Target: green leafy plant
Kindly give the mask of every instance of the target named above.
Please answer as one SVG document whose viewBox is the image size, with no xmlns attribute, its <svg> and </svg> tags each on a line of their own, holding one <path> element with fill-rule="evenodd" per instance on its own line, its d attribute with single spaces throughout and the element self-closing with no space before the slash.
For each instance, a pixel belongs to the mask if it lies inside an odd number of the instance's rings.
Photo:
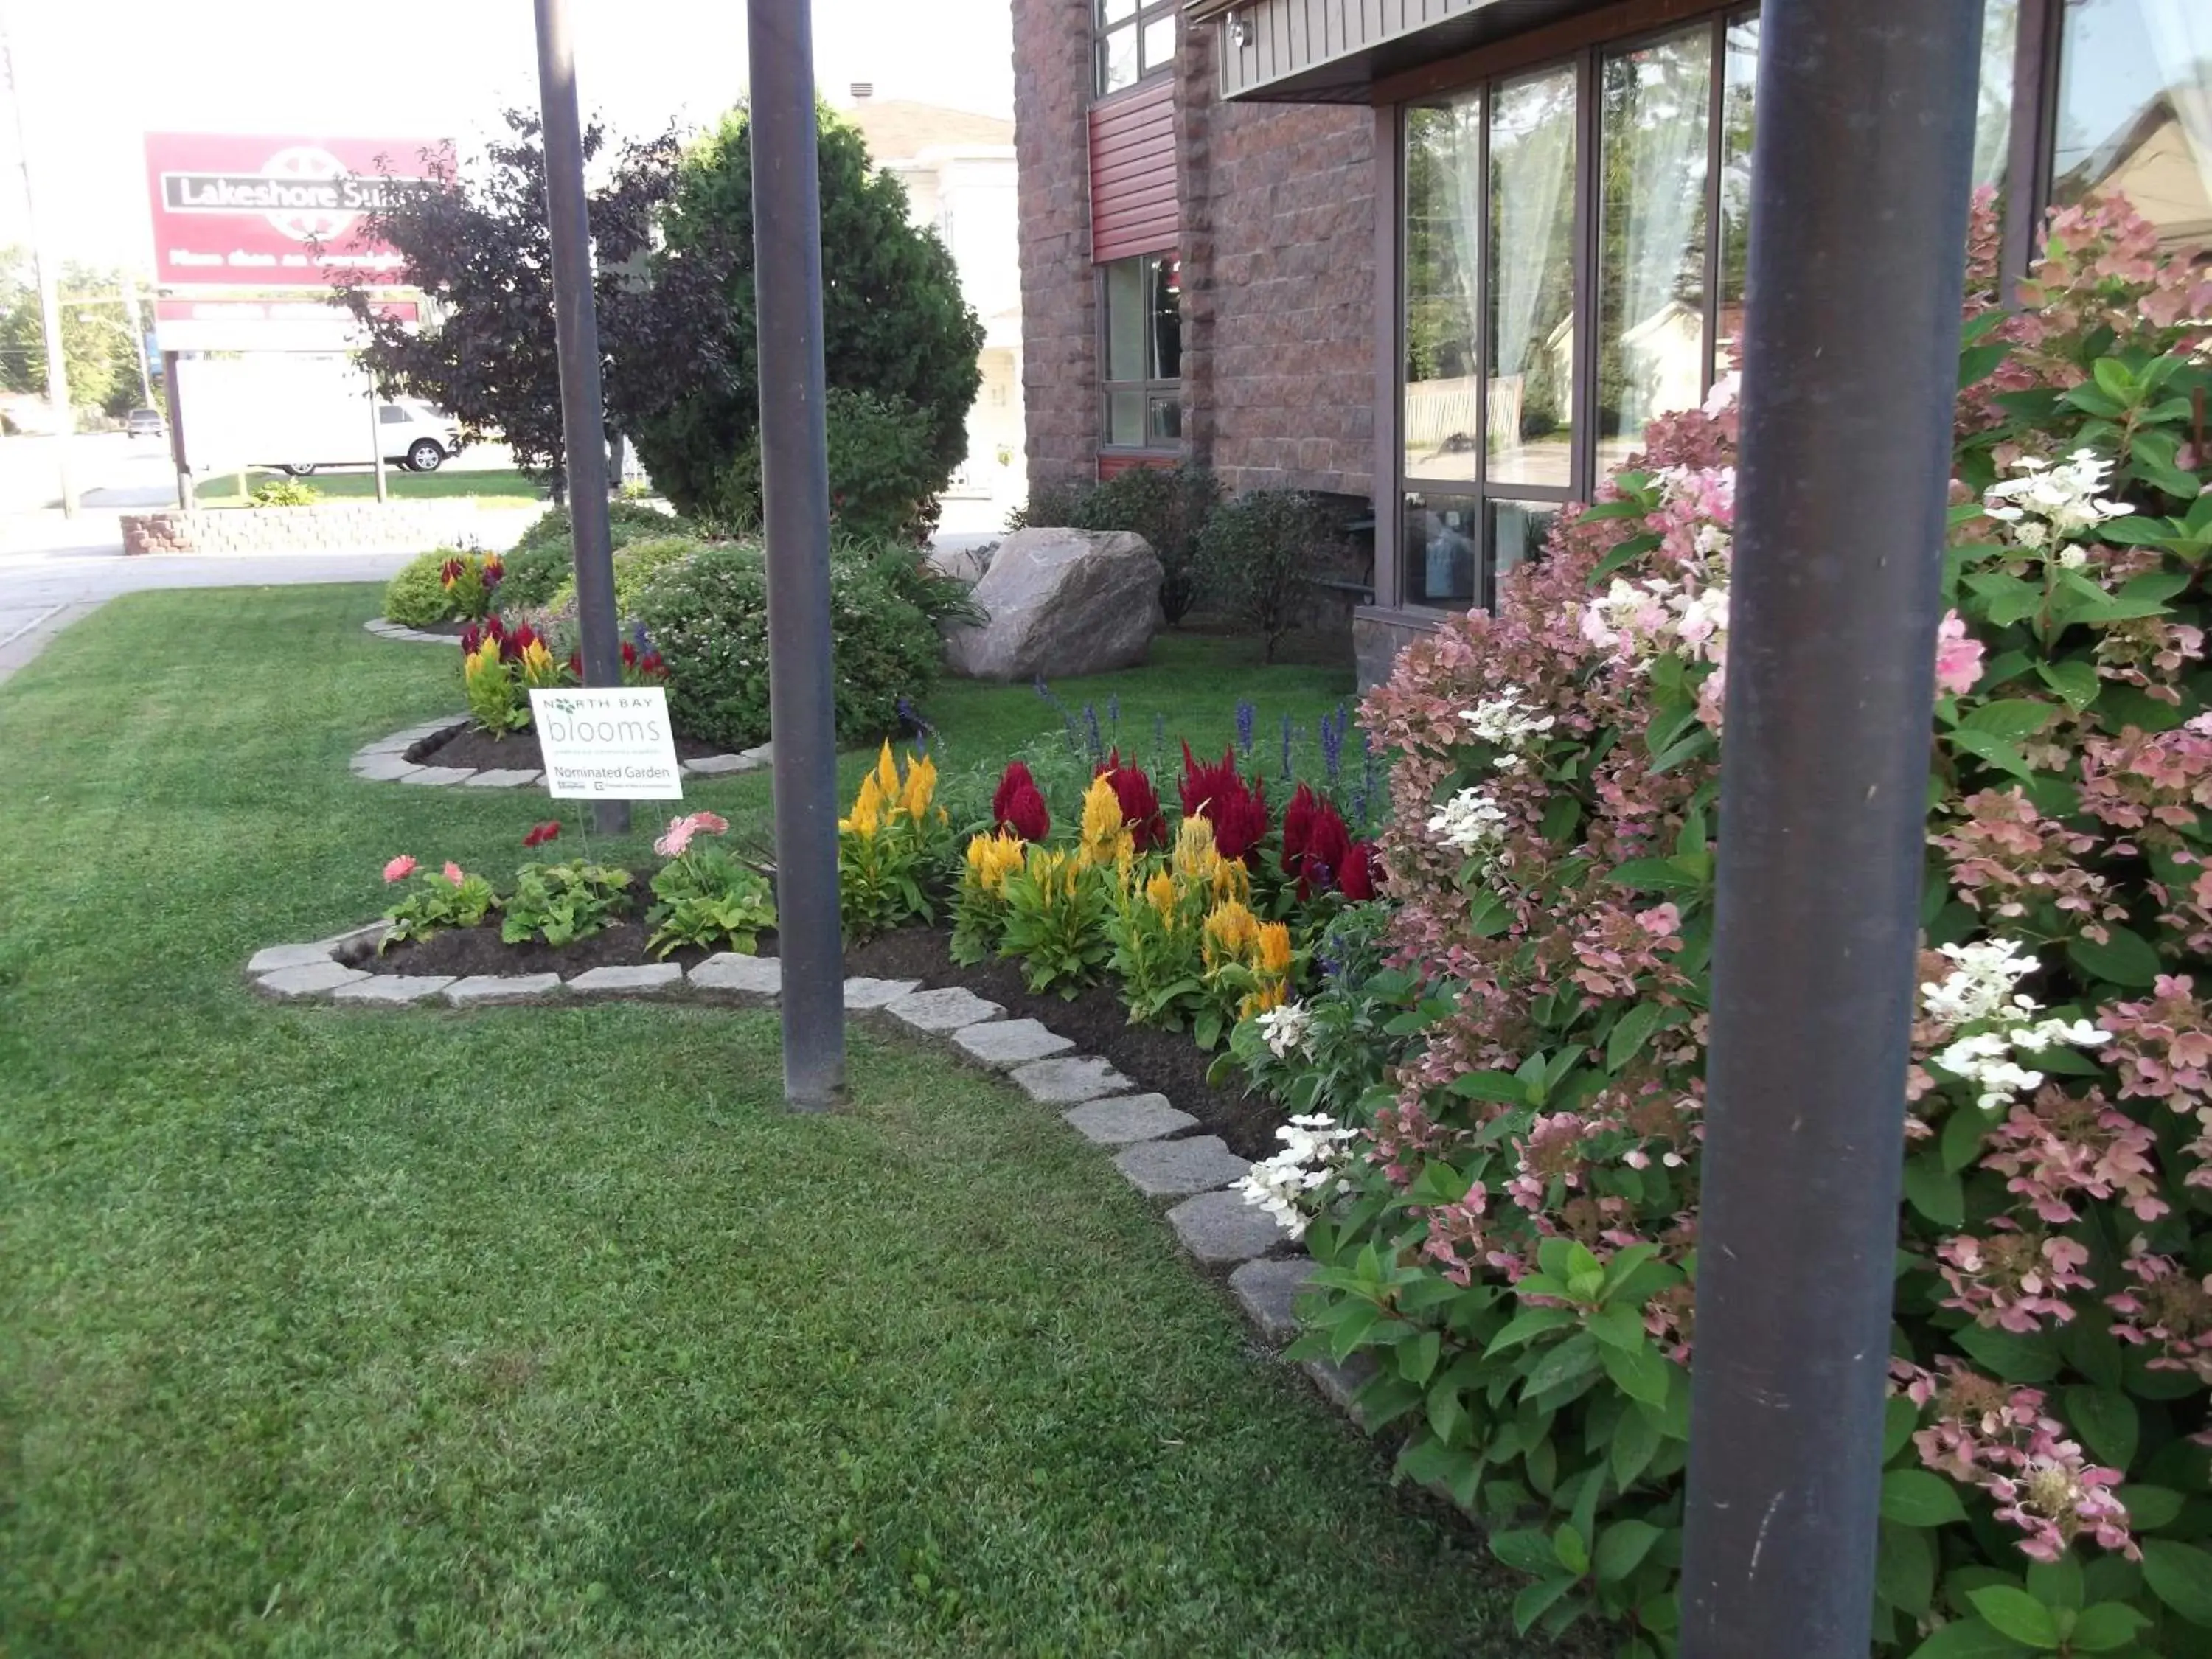
<svg viewBox="0 0 2212 1659">
<path fill-rule="evenodd" d="M 650 884 L 656 902 L 645 919 L 653 931 L 647 946 L 658 957 L 685 946 L 754 953 L 762 932 L 776 925 L 773 890 L 765 878 L 719 844 L 697 839 L 700 836 L 721 836 L 727 829 L 726 821 L 712 813 L 699 812 L 675 820 L 655 847 L 670 860 L 653 877 Z"/>
<path fill-rule="evenodd" d="M 1185 463 L 1171 468 L 1131 467 L 1073 495 L 1066 504 L 1063 519 L 1030 522 L 1059 522 L 1080 530 L 1127 530 L 1143 537 L 1162 562 L 1163 574 L 1160 599 L 1166 620 L 1172 627 L 1211 592 L 1213 580 L 1203 560 L 1203 538 L 1222 501 L 1222 486 L 1211 470 Z"/>
<path fill-rule="evenodd" d="M 564 583 L 573 582 L 574 562 L 571 516 L 567 507 L 553 507 L 532 523 L 506 556 L 507 574 L 502 586 L 501 602 L 511 610 L 538 611 L 550 606 Z M 696 537 L 696 528 L 688 520 L 643 504 L 617 500 L 608 505 L 611 544 L 617 553 L 634 543 Z"/>
<path fill-rule="evenodd" d="M 511 945 L 537 939 L 556 948 L 603 931 L 627 915 L 632 877 L 628 870 L 578 860 L 554 864 L 532 863 L 518 871 L 514 894 L 505 902 L 501 938 Z"/>
<path fill-rule="evenodd" d="M 1220 1000 L 1208 980 L 1204 932 L 1207 917 L 1223 904 L 1248 898 L 1251 884 L 1243 864 L 1223 858 L 1216 848 L 1212 824 L 1204 817 L 1187 817 L 1181 822 L 1175 847 L 1164 856 L 1131 861 L 1119 869 L 1105 927 L 1113 951 L 1108 964 L 1118 979 L 1131 1022 L 1171 1030 L 1191 1029 L 1202 1048 L 1218 1042 L 1224 1022 Z"/>
<path fill-rule="evenodd" d="M 1199 580 L 1214 603 L 1262 639 L 1265 660 L 1272 661 L 1282 638 L 1303 623 L 1312 605 L 1311 580 L 1327 539 L 1326 526 L 1312 498 L 1293 491 L 1252 490 L 1229 501 L 1213 514 L 1198 540 L 1196 556 Z"/>
<path fill-rule="evenodd" d="M 975 965 L 997 955 L 1003 939 L 1007 912 L 1005 888 L 1006 878 L 1024 867 L 1026 843 L 1010 830 L 990 834 L 976 834 L 969 840 L 954 902 L 953 921 L 948 948 L 952 960 L 963 965 Z"/>
<path fill-rule="evenodd" d="M 319 503 L 325 498 L 320 491 L 291 478 L 269 478 L 256 485 L 246 497 L 246 506 L 256 508 L 306 507 Z"/>
<path fill-rule="evenodd" d="M 384 915 L 389 926 L 377 947 L 380 954 L 391 945 L 408 940 L 426 939 L 445 928 L 466 928 L 479 926 L 499 904 L 494 888 L 486 878 L 465 873 L 457 864 L 448 861 L 439 872 L 419 869 L 413 856 L 402 854 L 385 866 L 382 877 L 388 885 L 415 877 L 414 885 Z"/>
<path fill-rule="evenodd" d="M 1113 951 L 1105 931 L 1111 892 L 1108 873 L 1074 849 L 1057 851 L 1033 844 L 1027 848 L 1024 868 L 1004 878 L 1006 915 L 1000 954 L 1018 961 L 1026 986 L 1035 994 L 1054 991 L 1071 1000 L 1085 986 L 1096 981 Z"/>
</svg>

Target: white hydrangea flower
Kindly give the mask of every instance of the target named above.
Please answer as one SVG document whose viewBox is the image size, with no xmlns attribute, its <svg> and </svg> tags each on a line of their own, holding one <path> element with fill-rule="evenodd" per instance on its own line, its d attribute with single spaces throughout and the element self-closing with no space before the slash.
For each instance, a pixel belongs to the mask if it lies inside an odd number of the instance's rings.
<svg viewBox="0 0 2212 1659">
<path fill-rule="evenodd" d="M 1469 854 L 1496 847 L 1502 841 L 1509 819 L 1489 794 L 1472 787 L 1461 790 L 1429 820 L 1426 827 L 1449 845 Z"/>
<path fill-rule="evenodd" d="M 2112 1040 L 2110 1035 L 2087 1020 L 2054 1020 L 1984 1031 L 1962 1037 L 1933 1056 L 1933 1063 L 1976 1089 L 1978 1107 L 1992 1113 L 2012 1105 L 2021 1094 L 2042 1086 L 2045 1073 L 2021 1066 L 2013 1056 L 2039 1053 L 2058 1046 L 2092 1048 Z"/>
<path fill-rule="evenodd" d="M 1508 684 L 1497 695 L 1462 713 L 1462 718 L 1470 723 L 1475 739 L 1490 744 L 1499 750 L 1492 763 L 1498 770 L 1515 771 L 1521 769 L 1526 750 L 1553 728 L 1557 719 L 1550 714 L 1538 715 L 1532 706 L 1521 702 L 1521 688 Z"/>
<path fill-rule="evenodd" d="M 1288 1002 L 1259 1014 L 1255 1021 L 1268 1048 L 1278 1060 L 1287 1060 L 1292 1054 L 1305 1054 L 1311 1029 L 1312 1014 L 1301 1002 Z"/>
<path fill-rule="evenodd" d="M 1294 1116 L 1275 1133 L 1285 1145 L 1284 1151 L 1255 1165 L 1235 1186 L 1247 1204 L 1264 1208 L 1295 1238 L 1302 1236 L 1310 1218 L 1305 1206 L 1310 1195 L 1328 1182 L 1348 1157 L 1343 1145 L 1358 1133 L 1323 1114 Z"/>
<path fill-rule="evenodd" d="M 2074 451 L 2067 462 L 2056 465 L 2030 456 L 2016 463 L 2021 476 L 1991 485 L 1984 494 L 1984 511 L 1990 518 L 2012 526 L 2013 538 L 2021 546 L 2033 550 L 2053 546 L 2094 530 L 2103 520 L 2129 514 L 2132 510 L 2126 503 L 2100 495 L 2112 466 L 2086 447 Z M 2079 568 L 2086 555 L 2069 562 L 2069 568 Z"/>
<path fill-rule="evenodd" d="M 2005 1012 L 2033 1013 L 2040 1006 L 2026 996 L 2014 994 L 2018 983 L 2038 967 L 2036 957 L 2015 941 L 2000 939 L 1965 945 L 1947 945 L 1938 948 L 1956 965 L 1942 981 L 1923 983 L 1922 1006 L 1926 1017 L 1951 1030 Z"/>
</svg>

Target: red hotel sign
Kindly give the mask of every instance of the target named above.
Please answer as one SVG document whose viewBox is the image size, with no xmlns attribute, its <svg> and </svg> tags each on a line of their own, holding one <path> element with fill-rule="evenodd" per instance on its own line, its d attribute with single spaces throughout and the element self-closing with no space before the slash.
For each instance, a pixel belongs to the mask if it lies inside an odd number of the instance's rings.
<svg viewBox="0 0 2212 1659">
<path fill-rule="evenodd" d="M 402 280 L 399 256 L 386 246 L 365 244 L 356 231 L 360 217 L 392 199 L 393 193 L 431 175 L 431 156 L 451 155 L 450 144 L 440 140 L 149 133 L 145 146 L 158 283 L 325 289 L 326 267 L 347 268 L 395 284 Z"/>
</svg>

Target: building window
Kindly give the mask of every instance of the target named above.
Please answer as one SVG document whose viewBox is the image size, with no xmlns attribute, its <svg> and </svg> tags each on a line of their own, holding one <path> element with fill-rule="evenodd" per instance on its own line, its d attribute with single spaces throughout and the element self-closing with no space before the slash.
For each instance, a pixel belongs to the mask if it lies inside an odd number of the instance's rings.
<svg viewBox="0 0 2212 1659">
<path fill-rule="evenodd" d="M 1116 447 L 1153 448 L 1176 446 L 1181 440 L 1180 370 L 1181 367 L 1180 261 L 1168 254 L 1145 254 L 1100 265 L 1103 356 L 1103 441 Z"/>
<path fill-rule="evenodd" d="M 2201 0 L 2069 0 L 2063 14 L 2052 176 L 2052 200 L 2069 206 L 2098 191 L 2123 193 L 2158 230 L 2166 246 L 2197 245 L 2212 239 L 2212 9 Z"/>
<path fill-rule="evenodd" d="M 1697 407 L 1731 363 L 1746 306 L 1753 106 L 1759 37 L 1757 9 L 1737 4 L 1662 31 L 1594 43 L 1561 60 L 1401 107 L 1401 301 L 1397 594 L 1403 603 L 1447 607 L 1492 605 L 1498 575 L 1539 551 L 1558 511 L 1628 461 L 1653 418 Z M 2130 178 L 2139 205 L 2176 241 L 2212 232 L 2212 0 L 2064 0 L 2063 12 L 2057 199 Z M 2003 192 L 2012 183 L 2015 64 L 2023 51 L 2023 0 L 1985 0 L 1974 177 Z"/>
<path fill-rule="evenodd" d="M 1170 67 L 1176 53 L 1177 0 L 1093 0 L 1096 43 L 1096 94 L 1102 98 Z"/>
</svg>

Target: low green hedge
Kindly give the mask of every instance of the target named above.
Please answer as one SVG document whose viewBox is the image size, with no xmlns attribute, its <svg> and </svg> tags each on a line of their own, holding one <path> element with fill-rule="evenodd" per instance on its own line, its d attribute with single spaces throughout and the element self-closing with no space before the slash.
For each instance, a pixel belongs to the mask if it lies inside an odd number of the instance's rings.
<svg viewBox="0 0 2212 1659">
<path fill-rule="evenodd" d="M 549 509 L 528 528 L 505 557 L 506 573 L 501 597 L 503 610 L 539 609 L 554 603 L 557 592 L 573 579 L 572 529 L 568 510 L 556 506 Z M 643 504 L 617 501 L 608 506 L 611 544 L 617 550 L 636 541 L 691 535 L 694 527 L 685 520 Z"/>
<path fill-rule="evenodd" d="M 410 628 L 428 628 L 458 617 L 459 612 L 441 578 L 442 566 L 453 554 L 452 550 L 439 548 L 416 556 L 399 570 L 386 585 L 382 613 L 388 621 Z"/>
</svg>

